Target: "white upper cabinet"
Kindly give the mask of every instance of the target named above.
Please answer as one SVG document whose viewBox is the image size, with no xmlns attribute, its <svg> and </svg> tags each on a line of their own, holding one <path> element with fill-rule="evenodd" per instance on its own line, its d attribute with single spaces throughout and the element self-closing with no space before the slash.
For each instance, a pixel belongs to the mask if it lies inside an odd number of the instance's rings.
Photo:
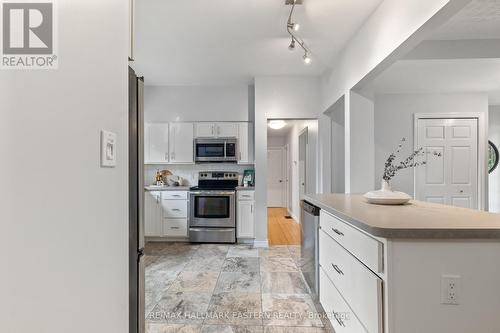
<svg viewBox="0 0 500 333">
<path fill-rule="evenodd" d="M 215 124 L 213 123 L 197 123 L 195 124 L 196 130 L 196 137 L 201 138 L 211 138 L 216 137 Z"/>
<path fill-rule="evenodd" d="M 230 137 L 238 137 L 238 123 L 196 123 L 196 138 L 212 138 L 225 137 L 223 138 Z"/>
<path fill-rule="evenodd" d="M 238 136 L 239 153 L 238 154 L 238 164 L 254 164 L 254 136 L 253 123 L 239 123 Z"/>
<path fill-rule="evenodd" d="M 145 163 L 155 163 L 160 164 L 169 163 L 169 123 L 152 123 L 150 124 L 146 124 L 145 137 Z"/>
<path fill-rule="evenodd" d="M 236 123 L 216 123 L 216 133 L 217 137 L 238 137 L 238 124 Z"/>
<path fill-rule="evenodd" d="M 170 123 L 170 133 L 169 137 L 170 155 L 170 163 L 175 164 L 189 164 L 194 163 L 194 151 L 193 147 L 194 133 L 194 123 Z"/>
<path fill-rule="evenodd" d="M 238 164 L 254 164 L 254 127 L 253 123 L 243 122 L 222 122 L 218 123 L 202 122 L 172 122 L 170 123 L 149 123 L 145 125 L 145 136 L 144 159 L 146 164 L 194 164 L 194 148 L 193 146 L 195 138 L 238 138 Z"/>
</svg>

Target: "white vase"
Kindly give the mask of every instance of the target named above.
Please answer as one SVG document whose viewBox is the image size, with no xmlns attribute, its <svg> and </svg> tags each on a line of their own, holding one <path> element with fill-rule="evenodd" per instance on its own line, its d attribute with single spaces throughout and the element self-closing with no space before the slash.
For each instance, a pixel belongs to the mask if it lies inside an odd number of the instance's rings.
<svg viewBox="0 0 500 333">
<path fill-rule="evenodd" d="M 364 196 L 368 202 L 373 204 L 390 205 L 399 205 L 407 203 L 411 198 L 407 193 L 401 192 L 393 191 L 388 181 L 382 179 L 381 189 L 377 191 L 373 191 L 367 192 Z"/>
<path fill-rule="evenodd" d="M 382 180 L 381 185 L 381 190 L 379 191 L 388 191 L 392 192 L 392 189 L 388 181 L 386 180 Z"/>
</svg>

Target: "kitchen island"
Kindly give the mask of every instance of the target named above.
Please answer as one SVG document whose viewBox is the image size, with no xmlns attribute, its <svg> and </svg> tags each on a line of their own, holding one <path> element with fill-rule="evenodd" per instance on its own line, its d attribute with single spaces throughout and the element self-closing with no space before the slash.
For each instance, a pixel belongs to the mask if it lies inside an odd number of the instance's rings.
<svg viewBox="0 0 500 333">
<path fill-rule="evenodd" d="M 500 215 L 472 210 L 416 201 L 400 206 L 369 205 L 361 195 L 335 194 L 306 195 L 303 199 L 320 208 L 319 257 L 320 302 L 327 313 L 333 313 L 330 319 L 337 332 L 433 333 L 458 332 L 492 333 L 500 331 Z"/>
</svg>

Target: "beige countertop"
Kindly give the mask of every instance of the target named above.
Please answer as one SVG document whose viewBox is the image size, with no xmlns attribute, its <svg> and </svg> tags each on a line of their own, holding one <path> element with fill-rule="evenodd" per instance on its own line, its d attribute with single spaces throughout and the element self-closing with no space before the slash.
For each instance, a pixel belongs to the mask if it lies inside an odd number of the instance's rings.
<svg viewBox="0 0 500 333">
<path fill-rule="evenodd" d="M 189 191 L 190 187 L 188 186 L 162 186 L 148 185 L 150 186 L 145 186 L 145 190 L 148 191 Z"/>
<path fill-rule="evenodd" d="M 500 238 L 500 214 L 489 213 L 481 211 L 411 200 L 408 204 L 398 206 L 376 205 L 367 203 L 363 196 L 358 194 L 318 194 L 314 195 L 305 195 L 304 200 L 375 236 L 386 238 L 444 239 L 485 239 Z"/>
</svg>

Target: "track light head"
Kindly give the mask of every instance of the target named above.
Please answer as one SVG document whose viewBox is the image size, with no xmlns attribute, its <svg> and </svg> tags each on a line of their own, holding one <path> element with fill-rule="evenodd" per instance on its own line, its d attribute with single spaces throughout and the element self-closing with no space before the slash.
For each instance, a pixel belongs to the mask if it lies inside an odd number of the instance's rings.
<svg viewBox="0 0 500 333">
<path fill-rule="evenodd" d="M 296 32 L 299 31 L 300 27 L 300 24 L 298 23 L 294 23 L 292 22 L 287 24 L 288 28 Z"/>
<path fill-rule="evenodd" d="M 309 65 L 310 64 L 312 60 L 307 52 L 306 52 L 303 57 L 303 60 L 306 65 Z"/>
<path fill-rule="evenodd" d="M 292 39 L 290 44 L 288 48 L 290 51 L 294 51 L 295 49 L 295 41 L 296 40 Z"/>
</svg>

